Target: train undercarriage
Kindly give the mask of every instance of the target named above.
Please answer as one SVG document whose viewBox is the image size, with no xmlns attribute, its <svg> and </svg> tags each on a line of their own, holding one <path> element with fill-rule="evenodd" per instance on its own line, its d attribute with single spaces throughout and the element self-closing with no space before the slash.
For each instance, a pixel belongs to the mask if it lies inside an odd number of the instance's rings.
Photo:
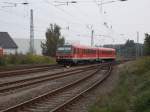
<svg viewBox="0 0 150 112">
<path fill-rule="evenodd" d="M 89 64 L 100 63 L 109 62 L 113 62 L 116 60 L 114 59 L 58 59 L 60 60 L 56 60 L 58 64 L 66 66 L 71 66 L 81 64 Z"/>
</svg>

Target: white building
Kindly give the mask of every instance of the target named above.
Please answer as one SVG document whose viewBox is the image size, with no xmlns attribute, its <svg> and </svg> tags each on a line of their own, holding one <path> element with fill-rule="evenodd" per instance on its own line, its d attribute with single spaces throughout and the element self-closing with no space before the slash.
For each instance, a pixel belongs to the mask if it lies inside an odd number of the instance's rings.
<svg viewBox="0 0 150 112">
<path fill-rule="evenodd" d="M 30 39 L 20 38 L 14 38 L 14 40 L 18 47 L 17 52 L 20 53 L 25 54 L 29 52 L 30 43 Z M 43 55 L 42 54 L 41 42 L 44 42 L 46 40 L 42 39 L 34 39 L 34 48 L 35 54 L 39 55 Z"/>
<path fill-rule="evenodd" d="M 0 32 L 0 47 L 4 49 L 3 50 L 4 54 L 15 54 L 17 51 L 18 46 L 16 44 L 9 34 L 6 32 Z"/>
</svg>

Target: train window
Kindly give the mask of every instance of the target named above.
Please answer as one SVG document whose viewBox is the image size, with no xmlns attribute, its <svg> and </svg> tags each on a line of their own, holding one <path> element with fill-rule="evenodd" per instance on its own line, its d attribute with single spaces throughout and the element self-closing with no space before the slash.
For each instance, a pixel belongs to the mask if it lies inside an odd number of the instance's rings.
<svg viewBox="0 0 150 112">
<path fill-rule="evenodd" d="M 96 54 L 96 50 L 92 50 L 92 54 Z"/>
<path fill-rule="evenodd" d="M 113 54 L 113 51 L 102 51 L 102 54 L 110 55 Z"/>
<path fill-rule="evenodd" d="M 92 51 L 90 48 L 90 51 L 89 49 L 91 55 Z"/>
<path fill-rule="evenodd" d="M 76 52 L 76 48 L 75 49 L 74 47 L 73 52 L 75 55 L 77 51 Z"/>
<path fill-rule="evenodd" d="M 112 54 L 112 51 L 110 51 L 109 54 Z"/>
<path fill-rule="evenodd" d="M 78 54 L 81 54 L 82 53 L 82 49 L 78 48 Z"/>
<path fill-rule="evenodd" d="M 72 48 L 69 46 L 63 46 L 65 47 L 61 47 L 57 48 L 57 52 L 60 53 L 71 53 L 72 52 Z"/>
<path fill-rule="evenodd" d="M 76 48 L 76 54 L 78 54 L 78 48 Z"/>
<path fill-rule="evenodd" d="M 71 47 L 59 47 L 58 50 L 59 51 L 67 50 L 71 50 Z"/>
<path fill-rule="evenodd" d="M 88 54 L 88 49 L 86 49 L 86 54 Z"/>
<path fill-rule="evenodd" d="M 83 49 L 78 48 L 78 54 L 81 54 L 81 50 Z"/>
<path fill-rule="evenodd" d="M 75 54 L 78 54 L 78 50 L 79 49 L 75 48 Z"/>
<path fill-rule="evenodd" d="M 77 54 L 79 54 L 79 48 L 77 48 Z"/>
</svg>

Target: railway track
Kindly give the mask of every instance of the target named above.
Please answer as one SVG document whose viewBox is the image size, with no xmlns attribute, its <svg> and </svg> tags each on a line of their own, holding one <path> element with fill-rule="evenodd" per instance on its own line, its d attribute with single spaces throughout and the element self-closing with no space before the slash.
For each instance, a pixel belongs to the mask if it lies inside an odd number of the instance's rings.
<svg viewBox="0 0 150 112">
<path fill-rule="evenodd" d="M 21 66 L 19 66 L 14 69 L 7 70 L 7 69 L 2 70 L 2 72 L 0 69 L 0 78 L 8 77 L 15 76 L 25 75 L 26 74 L 39 72 L 51 70 L 56 69 L 64 68 L 64 66 L 56 64 L 52 64 L 54 65 L 35 65 L 31 66 L 33 65 L 27 66 L 28 65 L 24 66 L 19 67 Z M 107 63 L 102 63 L 105 64 L 111 64 L 111 62 L 109 63 L 105 62 Z M 118 63 L 119 65 L 120 62 L 115 63 L 117 64 Z M 83 65 L 81 66 L 85 66 L 87 65 Z"/>
<path fill-rule="evenodd" d="M 93 72 L 88 74 L 89 75 L 84 76 L 78 80 L 75 81 L 63 86 L 63 87 L 58 88 L 35 98 L 31 99 L 27 101 L 17 105 L 9 108 L 5 110 L 0 111 L 1 112 L 56 112 L 61 111 L 74 101 L 81 97 L 82 97 L 82 95 L 89 91 L 101 83 L 110 75 L 112 68 L 111 66 L 107 67 L 109 68 L 104 74 L 100 75 L 98 75 L 99 71 L 103 70 L 102 69 L 102 66 L 95 68 L 93 66 Z"/>
<path fill-rule="evenodd" d="M 26 69 L 33 68 L 42 67 L 46 67 L 55 65 L 57 64 L 34 64 L 30 65 L 32 64 L 28 64 L 26 65 L 20 65 L 12 66 L 4 67 L 0 67 L 0 72 L 9 71 L 15 70 Z"/>
<path fill-rule="evenodd" d="M 92 68 L 96 66 L 94 65 L 91 66 L 83 67 L 76 69 L 75 69 L 68 71 L 61 72 L 52 74 L 48 74 L 35 77 L 24 79 L 19 80 L 15 81 L 13 81 L 2 83 L 0 85 L 0 93 L 12 92 L 10 91 L 15 90 L 21 88 L 22 88 L 36 84 L 41 83 L 52 80 L 64 77 L 68 77 L 67 76 L 75 74 L 84 72 L 87 68 L 89 70 L 94 69 Z"/>
<path fill-rule="evenodd" d="M 33 66 L 28 68 L 29 67 L 20 69 L 5 71 L 1 71 L 0 74 L 0 78 L 9 77 L 13 76 L 16 75 L 14 76 L 20 75 L 24 75 L 25 74 L 38 72 L 47 71 L 53 69 L 55 69 L 63 67 L 64 66 L 61 66 L 56 64 L 54 65 L 43 65 L 39 66 L 41 65 L 37 66 Z"/>
</svg>

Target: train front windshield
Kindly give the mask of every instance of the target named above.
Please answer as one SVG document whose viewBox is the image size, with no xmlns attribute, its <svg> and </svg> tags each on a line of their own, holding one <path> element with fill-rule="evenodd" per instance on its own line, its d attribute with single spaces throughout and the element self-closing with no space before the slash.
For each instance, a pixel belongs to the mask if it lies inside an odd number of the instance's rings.
<svg viewBox="0 0 150 112">
<path fill-rule="evenodd" d="M 69 54 L 73 52 L 72 51 L 71 46 L 66 47 L 68 46 L 64 47 L 60 47 L 57 49 L 57 53 L 64 53 L 67 54 L 65 53 Z"/>
</svg>

